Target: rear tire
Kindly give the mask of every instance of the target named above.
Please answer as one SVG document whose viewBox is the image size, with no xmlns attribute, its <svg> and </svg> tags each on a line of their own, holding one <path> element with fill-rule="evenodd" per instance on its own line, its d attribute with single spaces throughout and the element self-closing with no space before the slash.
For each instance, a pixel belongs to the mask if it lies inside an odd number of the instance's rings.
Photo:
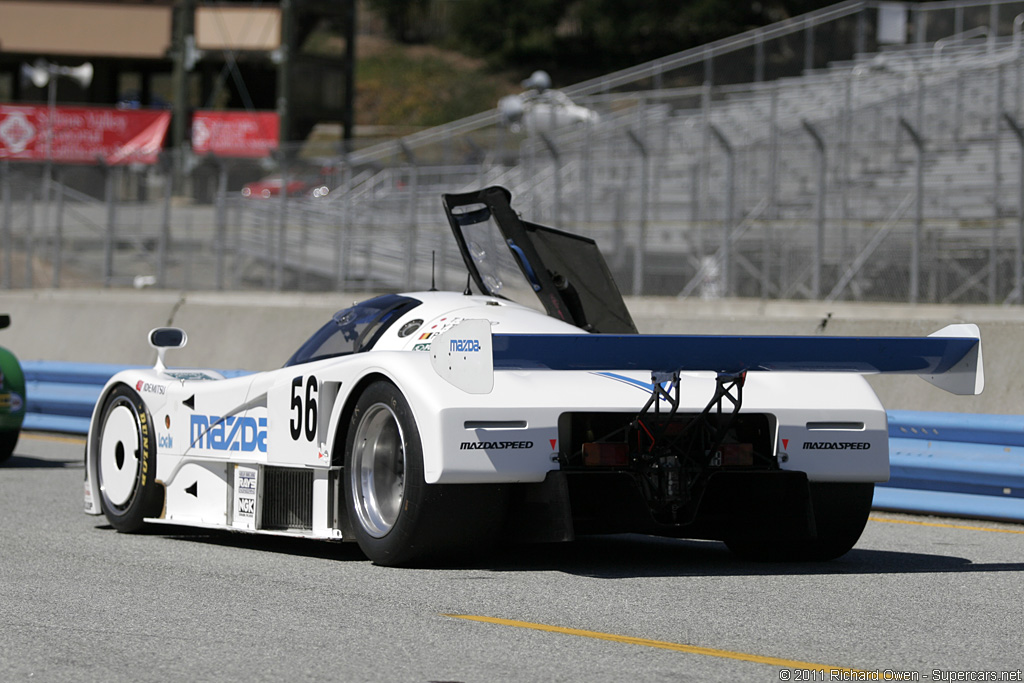
<svg viewBox="0 0 1024 683">
<path fill-rule="evenodd" d="M 493 539 L 502 520 L 504 498 L 495 486 L 426 484 L 424 477 L 422 445 L 416 423 L 408 403 L 398 388 L 388 381 L 379 381 L 368 386 L 359 398 L 351 417 L 346 438 L 343 483 L 346 510 L 355 538 L 364 554 L 377 565 L 394 566 L 452 563 Z"/>
<path fill-rule="evenodd" d="M 156 481 L 156 442 L 152 419 L 141 397 L 126 385 L 120 385 L 111 392 L 104 405 L 101 429 L 96 444 L 96 461 L 95 466 L 101 509 L 112 526 L 120 532 L 137 532 L 144 527 L 144 517 L 159 517 L 163 502 L 162 489 Z"/>
<path fill-rule="evenodd" d="M 774 562 L 828 561 L 840 557 L 853 548 L 863 532 L 872 505 L 874 484 L 861 482 L 840 483 L 832 482 L 811 482 L 810 495 L 813 508 L 816 533 L 814 538 L 773 537 L 769 534 L 746 535 L 738 534 L 726 539 L 726 544 L 733 553 L 745 559 Z"/>
</svg>

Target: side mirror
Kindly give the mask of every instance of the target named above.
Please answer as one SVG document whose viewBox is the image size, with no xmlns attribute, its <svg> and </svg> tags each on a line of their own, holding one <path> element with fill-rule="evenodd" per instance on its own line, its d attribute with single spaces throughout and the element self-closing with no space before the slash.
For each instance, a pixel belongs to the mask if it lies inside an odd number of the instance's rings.
<svg viewBox="0 0 1024 683">
<path fill-rule="evenodd" d="M 187 335 L 183 329 L 171 327 L 161 327 L 150 330 L 149 337 L 149 344 L 157 350 L 158 357 L 155 367 L 156 371 L 162 371 L 166 368 L 164 359 L 167 348 L 182 348 L 186 346 L 187 342 Z"/>
<path fill-rule="evenodd" d="M 4 315 L 0 315 L 0 329 L 8 328 L 10 324 L 10 316 L 6 314 L 2 314 Z"/>
</svg>

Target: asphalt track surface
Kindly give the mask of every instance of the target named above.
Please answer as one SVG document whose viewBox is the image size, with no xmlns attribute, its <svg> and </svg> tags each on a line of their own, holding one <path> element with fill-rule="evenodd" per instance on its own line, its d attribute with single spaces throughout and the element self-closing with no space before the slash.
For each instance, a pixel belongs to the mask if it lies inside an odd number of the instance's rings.
<svg viewBox="0 0 1024 683">
<path fill-rule="evenodd" d="M 857 547 L 842 559 L 824 564 L 767 565 L 737 561 L 721 544 L 630 536 L 599 537 L 564 545 L 513 547 L 468 568 L 421 570 L 379 568 L 367 561 L 355 546 L 161 527 L 140 535 L 118 534 L 101 518 L 82 515 L 82 439 L 27 433 L 0 476 L 0 681 L 662 681 L 800 681 L 885 679 L 892 680 L 1021 680 L 1024 666 L 1024 526 L 876 513 Z"/>
</svg>

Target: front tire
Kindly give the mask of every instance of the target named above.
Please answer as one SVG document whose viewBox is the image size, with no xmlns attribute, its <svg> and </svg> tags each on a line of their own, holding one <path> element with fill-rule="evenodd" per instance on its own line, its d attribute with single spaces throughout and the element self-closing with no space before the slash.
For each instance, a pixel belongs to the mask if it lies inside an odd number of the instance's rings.
<svg viewBox="0 0 1024 683">
<path fill-rule="evenodd" d="M 11 457 L 18 441 L 20 430 L 14 430 L 12 431 L 0 432 L 0 465 Z"/>
<path fill-rule="evenodd" d="M 101 429 L 96 444 L 96 473 L 101 509 L 112 526 L 119 531 L 129 533 L 138 531 L 144 527 L 144 518 L 158 516 L 162 507 L 162 489 L 155 479 L 156 469 L 156 441 L 151 417 L 141 397 L 126 385 L 120 385 L 112 391 L 104 404 Z"/>
<path fill-rule="evenodd" d="M 813 509 L 816 534 L 814 538 L 805 539 L 789 537 L 774 538 L 769 534 L 738 534 L 726 540 L 726 544 L 732 552 L 742 558 L 758 561 L 781 562 L 812 562 L 832 560 L 846 554 L 858 541 L 866 524 L 872 505 L 874 484 L 861 482 L 840 483 L 834 482 L 811 482 L 810 487 L 810 498 Z"/>
<path fill-rule="evenodd" d="M 356 540 L 364 554 L 377 565 L 400 566 L 450 562 L 492 539 L 500 525 L 504 499 L 498 487 L 475 485 L 450 485 L 428 484 L 424 480 L 423 453 L 419 432 L 409 404 L 398 388 L 390 382 L 380 380 L 368 386 L 359 398 L 351 417 L 346 438 L 343 483 L 346 511 Z"/>
</svg>

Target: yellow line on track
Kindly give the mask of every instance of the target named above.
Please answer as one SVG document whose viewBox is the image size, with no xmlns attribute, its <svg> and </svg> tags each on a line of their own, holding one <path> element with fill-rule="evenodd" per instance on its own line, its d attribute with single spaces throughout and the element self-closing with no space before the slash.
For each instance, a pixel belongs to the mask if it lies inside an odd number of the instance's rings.
<svg viewBox="0 0 1024 683">
<path fill-rule="evenodd" d="M 41 433 L 27 433 L 23 432 L 20 438 L 25 438 L 31 440 L 49 441 L 81 445 L 85 445 L 85 437 L 79 437 L 65 436 L 53 434 Z"/>
<path fill-rule="evenodd" d="M 877 522 L 943 528 L 1001 533 L 1018 534 L 1024 535 L 1024 530 L 1005 529 L 954 524 L 893 519 L 873 516 L 869 516 L 869 520 Z"/>
<path fill-rule="evenodd" d="M 627 636 L 534 623 L 486 616 L 451 614 L 443 614 L 443 616 L 467 620 L 583 637 L 634 645 L 663 649 L 692 654 L 757 663 L 786 668 L 812 670 L 824 672 L 854 672 L 858 670 L 753 654 Z"/>
</svg>

